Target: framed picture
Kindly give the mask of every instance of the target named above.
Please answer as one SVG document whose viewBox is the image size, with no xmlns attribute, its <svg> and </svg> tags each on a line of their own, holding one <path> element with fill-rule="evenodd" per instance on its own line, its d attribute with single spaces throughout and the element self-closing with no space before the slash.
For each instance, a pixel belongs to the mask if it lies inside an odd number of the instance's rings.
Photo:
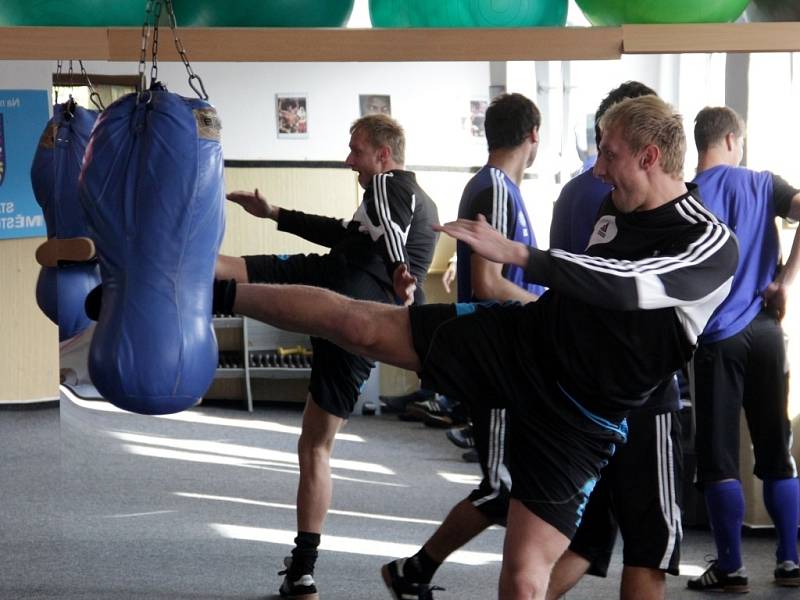
<svg viewBox="0 0 800 600">
<path fill-rule="evenodd" d="M 371 114 L 382 114 L 391 115 L 391 99 L 390 95 L 376 94 L 359 94 L 360 115 L 363 116 Z"/>
<path fill-rule="evenodd" d="M 277 132 L 279 138 L 303 138 L 308 137 L 308 106 L 307 95 L 303 94 L 276 94 L 276 110 Z"/>
<path fill-rule="evenodd" d="M 485 137 L 485 131 L 484 127 L 485 115 L 486 110 L 489 104 L 487 100 L 470 100 L 470 113 L 469 126 L 470 132 L 473 137 Z"/>
</svg>

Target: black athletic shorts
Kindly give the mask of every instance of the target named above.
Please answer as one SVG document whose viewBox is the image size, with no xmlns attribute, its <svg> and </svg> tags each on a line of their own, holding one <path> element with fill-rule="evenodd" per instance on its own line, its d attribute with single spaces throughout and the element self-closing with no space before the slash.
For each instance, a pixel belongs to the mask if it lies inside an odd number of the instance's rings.
<svg viewBox="0 0 800 600">
<path fill-rule="evenodd" d="M 628 418 L 629 434 L 627 443 L 620 446 L 608 465 L 603 469 L 601 477 L 590 498 L 582 521 L 569 547 L 574 552 L 590 562 L 588 574 L 605 577 L 619 530 L 623 541 L 623 565 L 658 569 L 678 576 L 682 533 L 681 518 L 681 481 L 682 469 L 681 430 L 677 412 L 657 414 L 648 410 L 632 411 Z"/>
<path fill-rule="evenodd" d="M 473 404 L 469 409 L 475 442 L 483 477 L 478 488 L 469 493 L 468 500 L 492 523 L 505 526 L 511 489 L 511 479 L 508 460 L 510 448 L 508 430 L 507 413 L 506 409 L 490 408 Z"/>
<path fill-rule="evenodd" d="M 755 460 L 754 474 L 761 479 L 779 479 L 795 477 L 796 473 L 791 453 L 791 425 L 787 414 L 789 370 L 787 361 L 783 328 L 775 317 L 764 310 L 742 331 L 731 337 L 714 343 L 700 344 L 692 359 L 690 375 L 696 423 L 697 482 L 701 487 L 703 483 L 740 478 L 739 453 L 740 414 L 743 407 L 752 441 Z"/>
<path fill-rule="evenodd" d="M 513 484 L 510 495 L 570 539 L 573 535 L 601 469 L 613 453 L 615 444 L 624 441 L 625 423 L 614 423 L 592 414 L 571 397 L 554 375 L 557 371 L 551 359 L 555 354 L 537 303 L 493 305 L 428 305 L 410 308 L 410 320 L 414 347 L 422 363 L 421 372 L 422 386 L 463 401 L 469 405 L 507 409 L 510 428 L 510 471 Z"/>
<path fill-rule="evenodd" d="M 393 302 L 391 292 L 376 279 L 361 269 L 350 266 L 342 255 L 297 254 L 293 255 L 268 255 L 244 256 L 249 282 L 256 283 L 301 284 L 326 288 L 356 299 L 384 302 Z M 324 339 L 311 337 L 313 356 L 309 390 L 314 401 L 325 411 L 335 416 L 345 419 L 349 417 L 358 399 L 359 394 L 374 364 L 371 360 L 352 354 Z"/>
</svg>

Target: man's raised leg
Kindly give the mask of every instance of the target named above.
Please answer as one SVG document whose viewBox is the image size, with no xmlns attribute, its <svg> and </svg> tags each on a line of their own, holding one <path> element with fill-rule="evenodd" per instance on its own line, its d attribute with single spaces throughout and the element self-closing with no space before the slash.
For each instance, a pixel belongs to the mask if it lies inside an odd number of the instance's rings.
<svg viewBox="0 0 800 600">
<path fill-rule="evenodd" d="M 259 320 L 284 329 L 324 338 L 355 354 L 413 371 L 419 371 L 421 365 L 412 343 L 408 308 L 374 302 L 355 300 L 331 291 L 316 287 L 297 285 L 246 284 L 236 286 L 233 312 Z"/>
</svg>

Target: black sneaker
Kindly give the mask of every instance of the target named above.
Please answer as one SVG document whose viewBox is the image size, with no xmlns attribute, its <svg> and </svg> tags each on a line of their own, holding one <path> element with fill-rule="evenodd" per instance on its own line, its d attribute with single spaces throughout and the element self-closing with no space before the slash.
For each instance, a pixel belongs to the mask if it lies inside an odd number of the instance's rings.
<svg viewBox="0 0 800 600">
<path fill-rule="evenodd" d="M 787 560 L 778 564 L 774 572 L 774 581 L 776 585 L 786 587 L 800 587 L 800 566 L 793 561 Z"/>
<path fill-rule="evenodd" d="M 290 580 L 288 572 L 292 562 L 292 557 L 288 556 L 284 558 L 284 564 L 286 568 L 278 573 L 280 575 L 285 575 L 284 579 L 279 589 L 279 593 L 282 598 L 288 598 L 294 600 L 319 600 L 319 596 L 312 574 L 304 574 L 294 581 Z"/>
<path fill-rule="evenodd" d="M 479 463 L 480 461 L 478 452 L 476 448 L 473 448 L 462 454 L 462 458 L 465 462 L 470 463 Z"/>
<path fill-rule="evenodd" d="M 384 412 L 389 413 L 404 413 L 409 403 L 417 401 L 426 400 L 434 397 L 434 392 L 427 390 L 420 389 L 408 394 L 395 396 L 388 396 L 382 395 L 378 397 L 380 401 Z"/>
<path fill-rule="evenodd" d="M 430 584 L 409 582 L 402 574 L 406 559 L 399 559 L 383 565 L 381 571 L 382 577 L 387 587 L 395 600 L 433 600 L 433 591 L 444 591 L 444 588 Z"/>
<path fill-rule="evenodd" d="M 404 420 L 410 420 L 423 421 L 426 425 L 445 428 L 453 426 L 452 412 L 437 396 L 427 400 L 412 402 L 408 405 L 406 412 L 401 418 Z"/>
<path fill-rule="evenodd" d="M 465 449 L 475 448 L 475 443 L 472 426 L 467 424 L 467 426 L 458 428 L 456 427 L 449 429 L 446 433 L 447 439 L 460 448 Z"/>
<path fill-rule="evenodd" d="M 741 567 L 732 573 L 723 573 L 717 566 L 717 560 L 711 562 L 706 571 L 698 577 L 687 581 L 687 587 L 689 590 L 700 591 L 736 593 L 745 593 L 750 591 L 745 568 Z"/>
</svg>

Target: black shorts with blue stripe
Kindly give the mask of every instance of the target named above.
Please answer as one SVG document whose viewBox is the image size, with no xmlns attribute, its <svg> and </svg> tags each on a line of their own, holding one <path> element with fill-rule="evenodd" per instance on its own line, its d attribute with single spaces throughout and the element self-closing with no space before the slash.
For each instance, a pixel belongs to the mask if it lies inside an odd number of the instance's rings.
<svg viewBox="0 0 800 600">
<path fill-rule="evenodd" d="M 464 401 L 470 406 L 507 409 L 510 434 L 509 467 L 512 483 L 511 496 L 569 538 L 573 536 L 600 471 L 614 452 L 615 444 L 625 442 L 625 424 L 601 418 L 582 407 L 578 400 L 568 397 L 559 381 L 560 370 L 554 361 L 553 342 L 546 322 L 536 303 L 522 305 L 517 303 L 495 304 L 470 304 L 413 306 L 409 312 L 413 344 L 422 364 L 420 375 L 423 386 Z"/>
</svg>

